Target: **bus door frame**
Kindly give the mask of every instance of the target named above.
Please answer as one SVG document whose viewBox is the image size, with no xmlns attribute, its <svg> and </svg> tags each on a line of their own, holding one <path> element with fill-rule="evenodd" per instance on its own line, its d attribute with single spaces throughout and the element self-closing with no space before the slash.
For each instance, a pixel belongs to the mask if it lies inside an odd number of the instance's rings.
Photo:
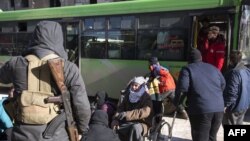
<svg viewBox="0 0 250 141">
<path fill-rule="evenodd" d="M 234 20 L 230 18 L 230 12 L 226 13 L 228 14 L 224 13 L 219 14 L 221 15 L 225 15 L 226 20 L 225 20 L 227 23 L 225 38 L 226 40 L 226 45 L 225 56 L 224 67 L 227 67 L 229 63 L 229 58 L 230 52 L 232 45 L 231 47 L 232 39 L 232 28 L 231 21 Z M 191 13 L 190 15 L 192 19 L 192 29 L 191 38 L 192 36 L 191 43 L 191 47 L 193 47 L 197 48 L 198 32 L 199 32 L 198 28 L 200 19 L 198 18 L 202 16 L 202 17 L 216 15 L 215 13 L 206 13 L 208 14 L 202 13 Z"/>
<path fill-rule="evenodd" d="M 250 9 L 250 1 L 248 0 L 243 0 L 241 4 L 239 15 L 238 28 L 238 36 L 237 43 L 238 51 L 239 49 L 242 53 L 242 61 L 246 66 L 250 68 L 250 49 L 249 45 L 250 43 L 249 38 L 250 38 L 249 34 L 249 30 L 250 28 L 245 28 L 248 27 L 249 27 L 250 23 L 249 17 Z M 241 33 L 244 32 L 244 34 Z M 243 26 L 244 25 L 246 26 Z M 246 35 L 247 34 L 249 35 Z"/>
<path fill-rule="evenodd" d="M 79 68 L 80 70 L 81 52 L 81 21 L 79 20 L 65 19 L 60 22 L 62 26 L 64 41 L 64 46 L 67 51 L 72 51 L 74 54 L 75 55 L 73 59 L 69 56 L 69 52 L 67 52 L 68 54 L 68 58 L 70 61 L 75 63 Z M 76 43 L 76 47 L 72 50 L 73 49 L 69 50 L 68 42 L 67 41 L 68 37 L 72 37 L 72 36 L 76 37 L 76 39 L 77 41 L 73 43 Z M 72 35 L 71 33 L 70 35 L 68 31 L 73 31 Z M 73 40 L 72 42 L 75 40 L 73 39 L 71 40 Z"/>
</svg>

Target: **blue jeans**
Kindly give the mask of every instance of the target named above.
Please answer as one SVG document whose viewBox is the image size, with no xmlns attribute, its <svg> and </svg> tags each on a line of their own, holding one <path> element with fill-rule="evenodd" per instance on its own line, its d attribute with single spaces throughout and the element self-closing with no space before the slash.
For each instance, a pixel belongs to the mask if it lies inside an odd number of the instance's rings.
<svg viewBox="0 0 250 141">
<path fill-rule="evenodd" d="M 193 115 L 189 115 L 190 122 L 191 126 L 191 132 L 193 141 L 216 141 L 217 139 L 217 133 L 221 125 L 223 117 L 224 112 L 216 112 L 212 113 L 209 113 Z"/>
</svg>

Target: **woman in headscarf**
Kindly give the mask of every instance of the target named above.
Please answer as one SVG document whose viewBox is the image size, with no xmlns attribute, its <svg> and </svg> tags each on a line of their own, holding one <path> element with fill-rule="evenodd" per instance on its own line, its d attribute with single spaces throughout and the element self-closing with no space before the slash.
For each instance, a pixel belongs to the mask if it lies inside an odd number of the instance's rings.
<svg viewBox="0 0 250 141">
<path fill-rule="evenodd" d="M 124 141 L 139 141 L 143 140 L 142 135 L 146 135 L 146 134 L 148 130 L 151 125 L 152 117 L 152 104 L 151 97 L 149 96 L 147 88 L 145 84 L 146 80 L 142 76 L 136 77 L 131 81 L 131 82 L 128 95 L 127 93 L 119 106 L 116 113 L 114 117 L 114 119 L 111 125 L 114 129 L 116 127 L 120 128 L 117 131 L 121 140 Z"/>
</svg>

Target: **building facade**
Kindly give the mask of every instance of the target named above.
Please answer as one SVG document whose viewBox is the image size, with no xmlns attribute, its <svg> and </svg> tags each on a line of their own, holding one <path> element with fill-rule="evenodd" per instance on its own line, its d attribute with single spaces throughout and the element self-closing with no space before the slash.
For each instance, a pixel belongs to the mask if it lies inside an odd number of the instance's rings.
<svg viewBox="0 0 250 141">
<path fill-rule="evenodd" d="M 108 2 L 125 1 L 123 0 L 1 0 L 0 5 L 0 9 L 3 11 L 20 10 L 25 9 L 42 8 L 52 7 L 69 6 L 75 5 L 90 4 L 103 3 Z"/>
</svg>

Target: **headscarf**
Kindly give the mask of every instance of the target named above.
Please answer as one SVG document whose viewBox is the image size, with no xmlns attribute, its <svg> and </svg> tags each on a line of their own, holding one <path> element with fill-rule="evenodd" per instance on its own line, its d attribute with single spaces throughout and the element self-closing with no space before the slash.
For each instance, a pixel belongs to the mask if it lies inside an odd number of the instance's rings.
<svg viewBox="0 0 250 141">
<path fill-rule="evenodd" d="M 129 92 L 130 90 L 129 96 L 129 100 L 131 103 L 135 103 L 139 101 L 141 97 L 145 92 L 147 90 L 146 85 L 145 86 L 146 80 L 145 81 L 144 77 L 140 76 L 139 77 L 135 77 L 131 82 L 132 83 L 136 83 L 140 85 L 139 90 L 136 91 L 132 90 L 132 84 L 130 87 Z"/>
</svg>

